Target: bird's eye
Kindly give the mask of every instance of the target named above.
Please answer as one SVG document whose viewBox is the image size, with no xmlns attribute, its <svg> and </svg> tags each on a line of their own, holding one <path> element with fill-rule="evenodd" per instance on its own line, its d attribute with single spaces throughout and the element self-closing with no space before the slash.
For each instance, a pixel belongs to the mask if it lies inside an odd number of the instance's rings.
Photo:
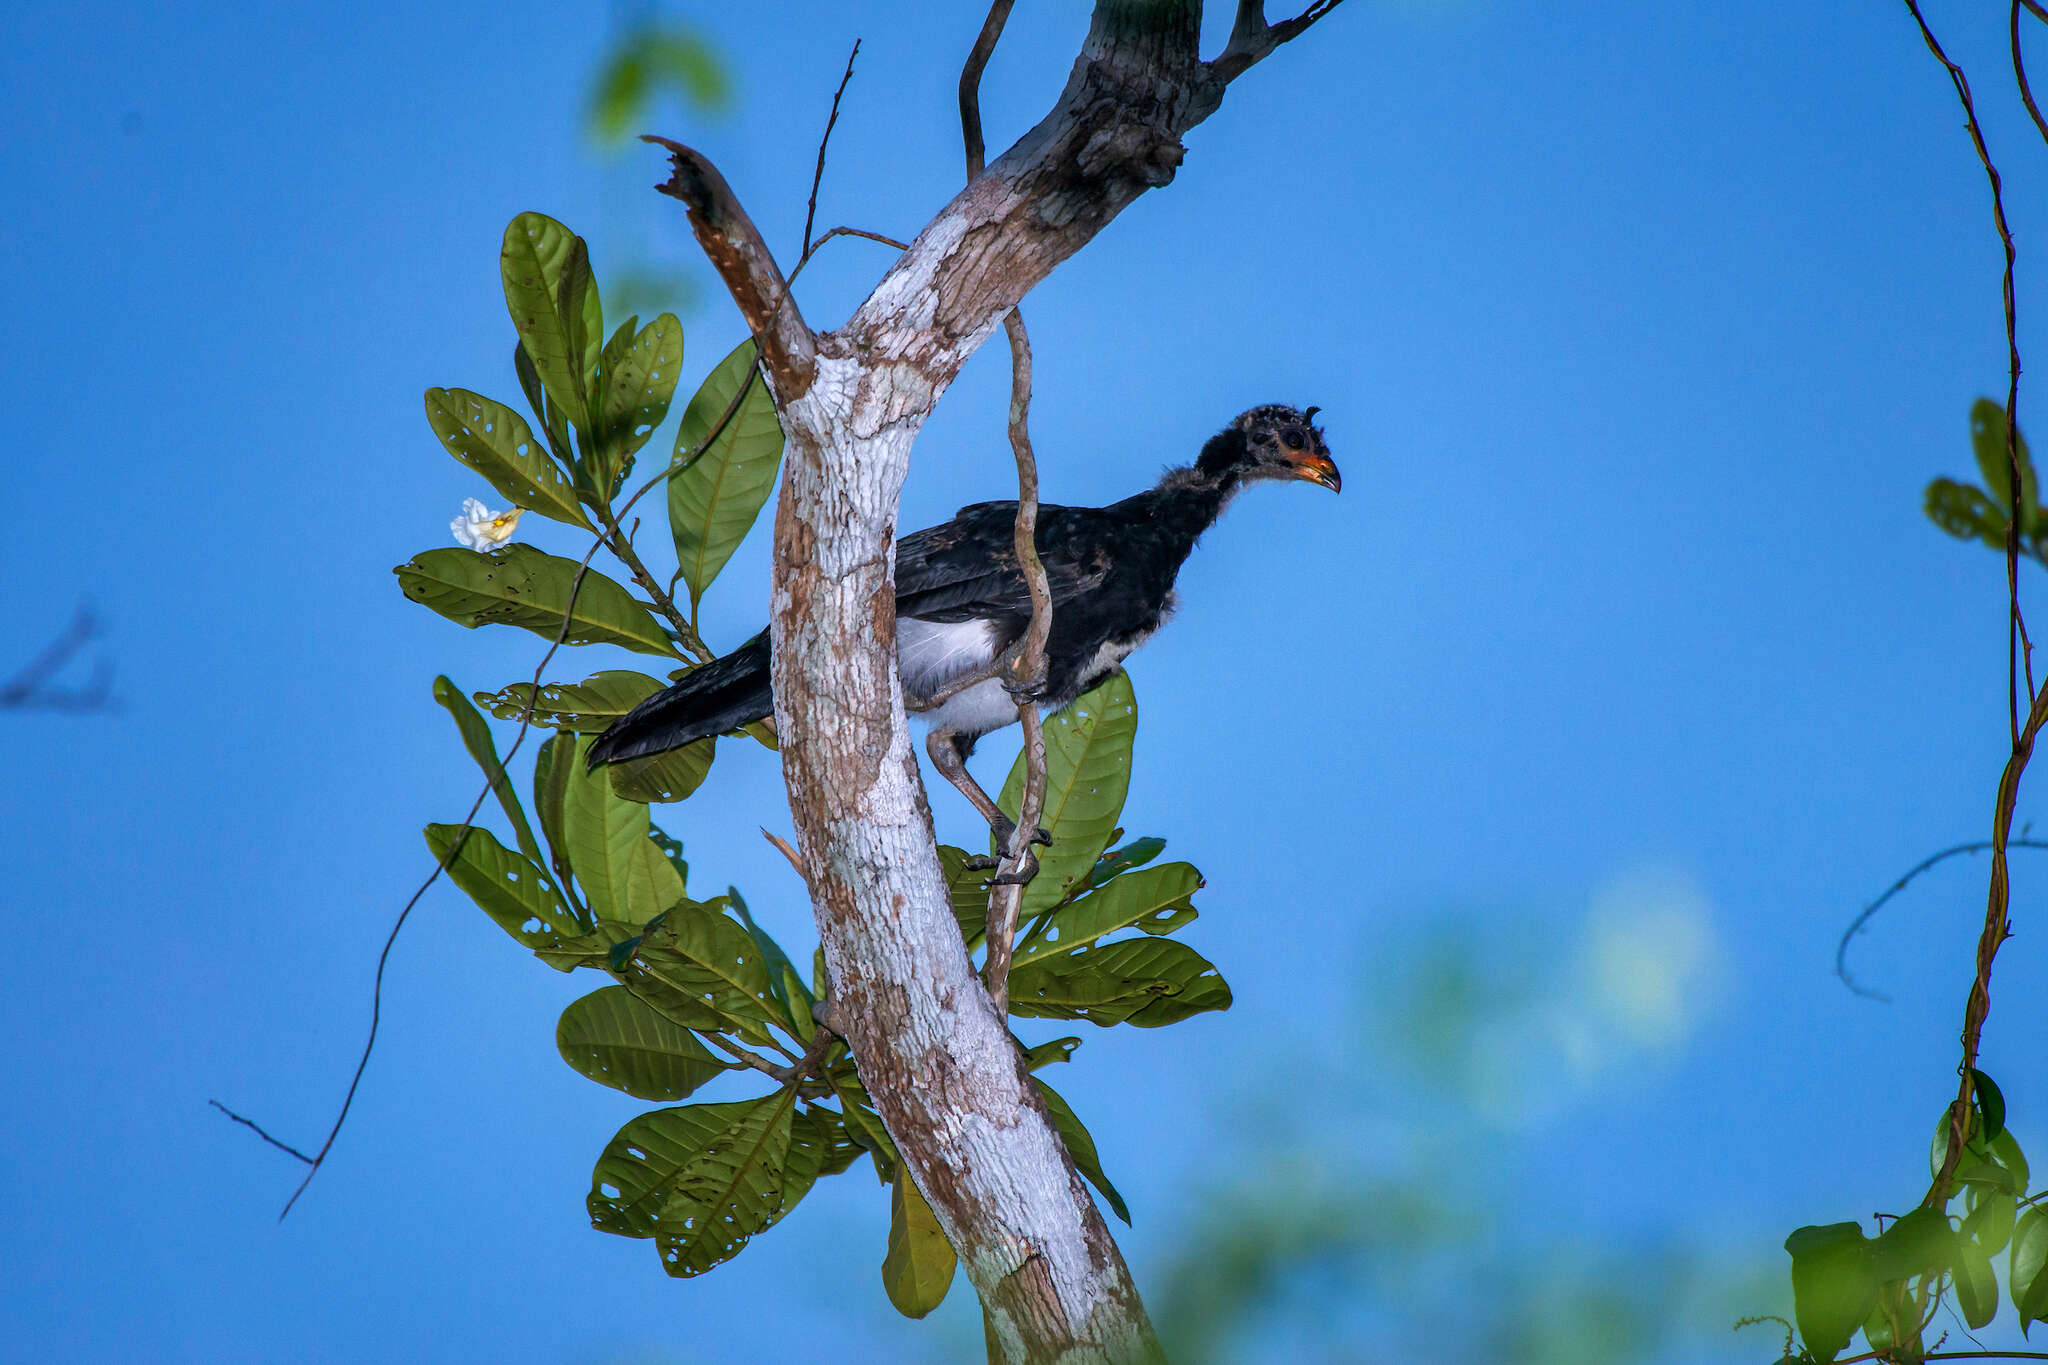
<svg viewBox="0 0 2048 1365">
<path fill-rule="evenodd" d="M 1307 449 L 1308 438 L 1301 428 L 1291 426 L 1284 429 L 1281 433 L 1281 440 L 1287 447 L 1297 450 Z"/>
</svg>

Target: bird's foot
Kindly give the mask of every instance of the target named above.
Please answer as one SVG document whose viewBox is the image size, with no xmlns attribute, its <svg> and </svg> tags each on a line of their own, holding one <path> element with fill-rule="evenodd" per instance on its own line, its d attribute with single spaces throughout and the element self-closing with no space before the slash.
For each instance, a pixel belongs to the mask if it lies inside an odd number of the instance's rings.
<svg viewBox="0 0 2048 1365">
<path fill-rule="evenodd" d="M 1014 822 L 1005 816 L 998 814 L 991 824 L 991 831 L 996 847 L 1006 850 L 1010 845 L 1017 828 Z M 1030 843 L 1049 847 L 1053 842 L 1053 835 L 1043 827 L 1036 827 Z"/>
<path fill-rule="evenodd" d="M 1047 680 L 1042 676 L 1034 680 L 1016 680 L 1005 677 L 1002 684 L 1005 690 L 1015 703 L 1023 703 L 1027 702 L 1038 703 L 1043 702 L 1048 695 Z"/>
<path fill-rule="evenodd" d="M 1026 886 L 1035 878 L 1041 868 L 1036 856 L 1027 851 L 1024 865 L 1015 871 L 999 873 L 989 881 L 991 886 L 1011 885 L 1016 886 Z"/>
</svg>

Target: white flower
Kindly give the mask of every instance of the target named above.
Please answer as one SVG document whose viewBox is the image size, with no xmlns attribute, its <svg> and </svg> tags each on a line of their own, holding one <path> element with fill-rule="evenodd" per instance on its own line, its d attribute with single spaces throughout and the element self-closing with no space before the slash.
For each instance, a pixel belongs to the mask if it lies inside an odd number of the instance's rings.
<svg viewBox="0 0 2048 1365">
<path fill-rule="evenodd" d="M 480 552 L 494 548 L 512 538 L 525 509 L 514 507 L 496 514 L 475 498 L 466 498 L 463 503 L 463 513 L 450 522 L 451 530 L 458 543 Z"/>
</svg>

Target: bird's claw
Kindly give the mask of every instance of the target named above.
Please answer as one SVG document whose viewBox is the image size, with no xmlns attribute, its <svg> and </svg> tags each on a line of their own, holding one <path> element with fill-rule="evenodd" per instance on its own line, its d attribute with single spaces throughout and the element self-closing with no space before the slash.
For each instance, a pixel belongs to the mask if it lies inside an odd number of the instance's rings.
<svg viewBox="0 0 2048 1365">
<path fill-rule="evenodd" d="M 1036 703 L 1042 702 L 1047 695 L 1046 679 L 1042 678 L 1034 680 L 1015 681 L 1006 678 L 1002 685 L 1014 702 L 1023 703 L 1027 702 Z"/>
<path fill-rule="evenodd" d="M 998 815 L 995 821 L 990 826 L 995 845 L 1000 849 L 1008 849 L 1017 828 L 1014 822 L 1005 816 Z M 1036 828 L 1032 837 L 1031 843 L 1049 847 L 1053 842 L 1052 833 L 1041 826 Z"/>
<path fill-rule="evenodd" d="M 1036 857 L 1027 854 L 1025 864 L 1015 871 L 1000 873 L 991 879 L 990 886 L 1012 885 L 1017 886 L 1026 886 L 1035 878 L 1040 869 Z"/>
</svg>

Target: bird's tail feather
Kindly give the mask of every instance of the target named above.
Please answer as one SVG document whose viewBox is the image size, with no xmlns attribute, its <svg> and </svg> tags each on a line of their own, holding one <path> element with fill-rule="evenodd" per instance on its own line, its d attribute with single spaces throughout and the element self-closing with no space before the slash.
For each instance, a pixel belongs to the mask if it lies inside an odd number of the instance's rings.
<svg viewBox="0 0 2048 1365">
<path fill-rule="evenodd" d="M 702 738 L 727 732 L 771 715 L 773 707 L 768 634 L 765 630 L 743 646 L 692 671 L 661 692 L 652 695 L 607 728 L 589 748 L 586 761 L 591 768 L 671 750 Z"/>
</svg>

